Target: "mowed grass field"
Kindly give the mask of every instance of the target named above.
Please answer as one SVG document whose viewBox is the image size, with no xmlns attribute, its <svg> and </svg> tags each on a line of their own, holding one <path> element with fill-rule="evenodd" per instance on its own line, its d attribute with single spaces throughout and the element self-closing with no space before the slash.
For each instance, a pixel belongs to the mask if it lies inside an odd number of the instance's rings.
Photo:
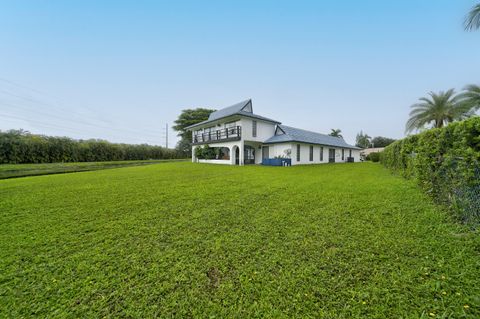
<svg viewBox="0 0 480 319">
<path fill-rule="evenodd" d="M 476 318 L 480 317 L 480 234 L 452 221 L 448 213 L 437 207 L 413 183 L 392 175 L 379 165 L 370 163 L 314 165 L 282 168 L 254 166 L 234 167 L 182 162 L 87 172 L 0 180 L 0 318 L 40 317 L 143 318 L 155 317 L 244 318 L 248 317 L 297 318 Z"/>
<path fill-rule="evenodd" d="M 165 162 L 183 161 L 185 160 L 173 159 L 169 159 L 165 160 L 142 160 L 120 161 L 89 162 L 76 162 L 54 163 L 30 164 L 0 164 L 0 179 L 13 178 L 28 176 L 44 175 L 66 173 L 88 171 L 122 167 L 146 165 Z"/>
</svg>

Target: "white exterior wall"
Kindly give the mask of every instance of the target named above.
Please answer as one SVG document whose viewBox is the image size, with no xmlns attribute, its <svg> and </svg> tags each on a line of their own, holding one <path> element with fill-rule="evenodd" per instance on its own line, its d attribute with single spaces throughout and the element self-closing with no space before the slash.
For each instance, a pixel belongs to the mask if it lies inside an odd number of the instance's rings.
<svg viewBox="0 0 480 319">
<path fill-rule="evenodd" d="M 292 144 L 290 143 L 280 143 L 278 144 L 274 144 L 264 145 L 269 147 L 269 158 L 280 157 L 286 157 L 286 152 L 284 151 L 291 150 L 292 148 Z"/>
<path fill-rule="evenodd" d="M 242 128 L 242 139 L 244 140 L 262 142 L 269 138 L 273 136 L 275 132 L 276 124 L 270 122 L 266 122 L 261 120 L 249 118 L 248 117 L 244 117 L 240 120 Z M 253 137 L 252 133 L 253 121 L 257 121 L 257 136 Z"/>
<path fill-rule="evenodd" d="M 231 160 L 222 160 L 210 159 L 212 160 L 199 159 L 198 162 L 199 163 L 220 164 L 229 165 L 233 164 L 231 162 Z"/>
<path fill-rule="evenodd" d="M 360 162 L 361 158 L 360 153 L 361 150 L 354 149 L 353 151 L 352 149 L 352 157 L 354 157 L 354 161 L 356 162 Z"/>
<path fill-rule="evenodd" d="M 329 163 L 329 149 L 335 149 L 335 163 L 346 163 L 349 156 L 349 149 L 344 149 L 344 158 L 342 161 L 342 148 L 333 147 L 329 146 L 323 146 L 323 161 L 320 160 L 321 145 L 313 145 L 313 161 L 310 161 L 310 147 L 312 144 L 299 143 L 295 143 L 291 145 L 292 151 L 291 157 L 292 161 L 292 165 L 315 164 Z M 352 149 L 352 156 L 355 162 L 360 162 L 360 154 L 359 150 Z M 297 144 L 300 144 L 300 161 L 297 161 Z"/>
</svg>

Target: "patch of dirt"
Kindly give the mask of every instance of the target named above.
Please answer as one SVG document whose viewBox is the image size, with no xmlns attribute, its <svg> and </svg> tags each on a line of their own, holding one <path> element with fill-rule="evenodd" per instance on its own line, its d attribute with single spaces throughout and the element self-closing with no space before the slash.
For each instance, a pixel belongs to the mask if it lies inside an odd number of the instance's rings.
<svg viewBox="0 0 480 319">
<path fill-rule="evenodd" d="M 220 286 L 221 274 L 218 268 L 214 267 L 211 267 L 207 272 L 207 276 L 209 279 L 210 280 L 209 285 L 212 288 L 218 288 L 219 284 Z"/>
</svg>

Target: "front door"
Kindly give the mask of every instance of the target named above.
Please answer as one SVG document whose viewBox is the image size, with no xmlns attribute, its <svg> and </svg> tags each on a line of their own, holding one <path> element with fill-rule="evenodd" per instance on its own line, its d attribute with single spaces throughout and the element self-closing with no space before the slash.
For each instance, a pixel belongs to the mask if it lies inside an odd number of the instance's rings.
<svg viewBox="0 0 480 319">
<path fill-rule="evenodd" d="M 252 146 L 248 145 L 245 145 L 244 148 L 244 164 L 255 164 L 255 150 Z"/>
<path fill-rule="evenodd" d="M 330 163 L 334 163 L 335 161 L 335 149 L 329 149 L 329 161 Z"/>
<path fill-rule="evenodd" d="M 235 165 L 239 165 L 239 147 L 235 147 Z"/>
</svg>

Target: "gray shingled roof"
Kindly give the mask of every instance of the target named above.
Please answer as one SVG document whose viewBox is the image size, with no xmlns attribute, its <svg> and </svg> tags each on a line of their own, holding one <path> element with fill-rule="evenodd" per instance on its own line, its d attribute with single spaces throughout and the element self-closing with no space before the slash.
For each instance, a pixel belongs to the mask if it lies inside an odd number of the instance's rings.
<svg viewBox="0 0 480 319">
<path fill-rule="evenodd" d="M 286 142 L 301 142 L 311 144 L 318 144 L 322 145 L 340 147 L 352 149 L 361 149 L 359 148 L 348 144 L 342 139 L 344 138 L 335 137 L 323 134 L 300 129 L 287 126 L 283 125 L 278 125 L 277 129 L 283 130 L 284 134 L 275 135 L 263 142 L 266 144 L 270 144 Z"/>
<path fill-rule="evenodd" d="M 235 115 L 239 115 L 253 118 L 278 124 L 281 123 L 269 118 L 254 114 L 249 111 L 245 111 L 249 106 L 252 110 L 252 103 L 251 99 L 249 99 L 233 105 L 216 111 L 210 114 L 209 119 L 205 121 L 186 127 L 186 129 L 190 129 L 199 126 L 224 118 Z"/>
<path fill-rule="evenodd" d="M 235 114 L 242 111 L 244 108 L 248 106 L 248 104 L 251 104 L 251 99 L 250 99 L 243 101 L 222 109 L 216 111 L 210 114 L 208 121 L 211 121 Z"/>
</svg>

